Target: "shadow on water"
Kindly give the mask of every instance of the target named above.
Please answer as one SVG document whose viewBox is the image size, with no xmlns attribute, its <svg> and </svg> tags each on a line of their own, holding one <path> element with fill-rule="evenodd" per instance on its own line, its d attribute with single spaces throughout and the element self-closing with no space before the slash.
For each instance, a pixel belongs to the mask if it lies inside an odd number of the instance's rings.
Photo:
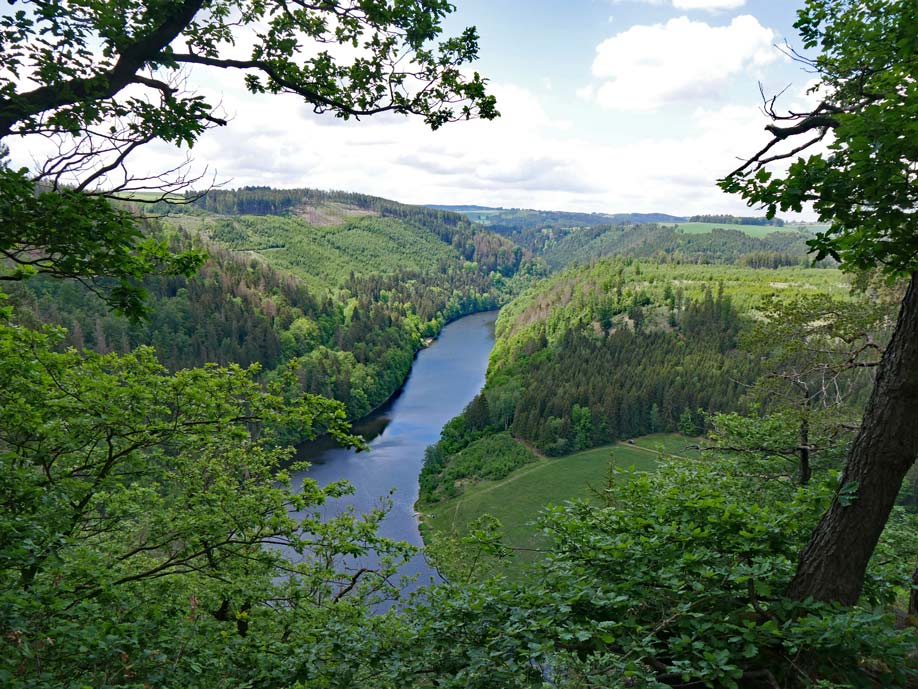
<svg viewBox="0 0 918 689">
<path fill-rule="evenodd" d="M 315 440 L 304 442 L 297 447 L 296 461 L 308 461 L 314 464 L 323 464 L 329 456 L 330 451 L 341 448 L 331 436 L 323 436 Z M 387 410 L 381 409 L 353 424 L 351 429 L 353 434 L 361 436 L 365 442 L 370 443 L 384 432 L 391 420 Z M 393 401 L 388 401 L 385 406 L 388 407 Z"/>
<path fill-rule="evenodd" d="M 494 344 L 494 323 L 498 312 L 493 311 L 466 316 L 446 326 L 437 341 L 419 353 L 402 391 L 373 414 L 355 425 L 353 430 L 368 441 L 369 451 L 359 453 L 338 447 L 329 439 L 305 443 L 298 448 L 297 459 L 312 462 L 310 469 L 294 474 L 294 485 L 307 476 L 325 485 L 333 481 L 346 480 L 354 486 L 354 494 L 325 505 L 324 515 L 330 517 L 352 507 L 358 514 L 370 512 L 388 497 L 393 506 L 380 528 L 380 535 L 422 546 L 414 504 L 418 497 L 418 479 L 426 447 L 437 441 L 443 425 L 461 412 L 483 386 L 490 352 Z M 416 578 L 408 590 L 440 580 L 420 553 L 400 570 L 400 575 Z M 374 558 L 368 556 L 346 564 L 356 567 L 371 567 L 376 564 Z"/>
</svg>

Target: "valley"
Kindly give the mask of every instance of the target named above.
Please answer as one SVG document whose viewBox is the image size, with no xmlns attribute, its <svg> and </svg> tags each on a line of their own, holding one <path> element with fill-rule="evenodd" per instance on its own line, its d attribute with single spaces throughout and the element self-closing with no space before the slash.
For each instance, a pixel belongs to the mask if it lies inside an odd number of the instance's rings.
<svg viewBox="0 0 918 689">
<path fill-rule="evenodd" d="M 708 432 L 715 414 L 747 409 L 747 390 L 762 372 L 754 358 L 740 349 L 740 336 L 767 295 L 788 299 L 817 295 L 850 301 L 850 282 L 834 267 L 806 268 L 806 233 L 800 227 L 713 222 L 652 214 L 610 215 L 418 207 L 353 193 L 255 188 L 211 192 L 178 205 L 156 204 L 161 218 L 149 221 L 150 230 L 176 248 L 202 247 L 210 259 L 194 278 L 151 278 L 145 282 L 153 309 L 148 322 L 133 323 L 107 311 L 101 303 L 82 299 L 78 284 L 38 279 L 9 292 L 22 320 L 66 325 L 68 345 L 125 353 L 147 343 L 172 370 L 210 362 L 257 365 L 265 382 L 292 375 L 300 390 L 338 400 L 371 443 L 368 455 L 304 444 L 299 456 L 316 464 L 304 475 L 327 483 L 346 479 L 356 487 L 356 498 L 342 498 L 330 514 L 353 507 L 363 513 L 384 499 L 395 500 L 381 533 L 420 546 L 415 509 L 422 515 L 425 540 L 460 536 L 483 514 L 499 518 L 508 542 L 521 549 L 519 562 L 533 562 L 540 538 L 533 525 L 543 506 L 589 495 L 606 477 L 610 452 L 619 467 L 655 468 L 655 454 L 640 448 L 666 441 L 668 453 L 686 437 Z M 445 324 L 498 308 L 495 346 L 479 353 L 484 386 L 460 393 L 443 378 L 442 403 L 455 409 L 442 418 L 428 405 L 424 429 L 405 434 L 388 425 L 410 399 L 417 351 L 433 340 L 436 352 L 451 347 L 435 341 Z M 429 572 L 417 556 L 405 573 Z M 643 222 L 659 216 L 673 225 Z M 436 387 L 436 373 L 422 388 Z M 407 379 L 406 399 L 398 395 Z"/>
<path fill-rule="evenodd" d="M 192 458 L 176 470 L 191 481 L 175 484 L 171 469 L 155 480 L 156 492 L 131 482 L 120 505 L 151 505 L 158 493 L 209 506 L 215 479 L 228 497 L 220 509 L 235 521 L 246 507 L 227 478 L 258 472 L 268 513 L 255 527 L 233 587 L 270 571 L 269 593 L 286 601 L 289 624 L 300 626 L 308 650 L 330 626 L 351 638 L 328 637 L 327 658 L 342 671 L 392 662 L 399 687 L 421 657 L 440 654 L 441 634 L 430 629 L 495 626 L 508 658 L 518 653 L 504 621 L 523 614 L 537 637 L 607 642 L 611 626 L 599 604 L 626 620 L 632 594 L 659 597 L 662 579 L 669 605 L 680 605 L 690 584 L 728 571 L 726 583 L 707 595 L 720 602 L 736 595 L 729 577 L 743 577 L 728 549 L 759 548 L 780 582 L 831 490 L 845 445 L 874 380 L 860 357 L 888 340 L 898 288 L 866 275 L 853 280 L 828 260 L 812 266 L 806 254 L 810 229 L 781 227 L 757 237 L 763 225 L 677 227 L 640 222 L 562 226 L 581 214 L 522 214 L 513 230 L 469 220 L 462 214 L 354 194 L 258 188 L 213 192 L 144 221 L 146 230 L 175 251 L 204 250 L 208 260 L 194 276 L 155 276 L 143 280 L 151 309 L 148 319 L 133 321 L 109 310 L 75 281 L 35 278 L 7 289 L 14 319 L 32 328 L 58 326 L 56 353 L 39 349 L 44 366 L 96 367 L 105 374 L 68 376 L 114 389 L 151 391 L 175 378 L 177 406 L 159 403 L 160 393 L 139 392 L 127 408 L 131 414 L 182 415 L 156 423 L 182 430 L 160 442 L 156 430 L 129 459 L 168 466 L 174 456 Z M 68 423 L 112 434 L 108 444 L 135 448 L 135 420 L 94 422 L 95 406 Z M 810 360 L 823 379 L 803 405 L 775 382 Z M 245 640 L 251 623 L 247 612 L 249 584 L 219 603 L 210 625 L 221 629 L 223 607 L 235 606 L 235 635 Z M 900 550 L 914 529 L 906 490 L 882 552 Z M 208 507 L 193 507 L 182 539 L 193 545 L 199 528 L 218 534 L 224 517 L 209 522 Z M 299 617 L 303 585 L 329 617 Z M 785 348 L 789 334 L 809 328 L 816 350 Z M 812 486 L 794 489 L 803 455 L 805 446 Z M 104 516 L 143 525 L 128 507 Z M 903 561 L 887 569 L 889 581 L 900 581 L 909 567 Z M 230 437 L 251 434 L 256 440 L 239 454 Z M 474 656 L 481 642 L 471 639 L 458 646 Z M 137 575 L 115 563 L 111 570 L 126 579 Z M 809 386 L 814 374 L 798 375 L 793 384 Z M 553 648 L 542 657 L 554 665 L 562 656 Z M 339 655 L 344 643 L 361 657 Z M 194 431 L 202 423 L 222 433 Z"/>
<path fill-rule="evenodd" d="M 77 281 L 35 280 L 9 290 L 23 322 L 60 324 L 68 328 L 67 342 L 75 347 L 125 353 L 139 345 L 153 345 L 164 364 L 174 370 L 211 363 L 258 364 L 266 377 L 291 367 L 305 391 L 344 401 L 351 419 L 360 419 L 387 400 L 406 380 L 415 353 L 447 323 L 467 314 L 496 308 L 545 272 L 529 254 L 504 238 L 472 225 L 460 216 L 359 195 L 295 190 L 254 189 L 212 193 L 186 205 L 157 204 L 156 211 L 165 215 L 149 221 L 149 230 L 176 249 L 204 249 L 210 259 L 194 278 L 149 278 L 143 285 L 153 309 L 148 321 L 135 323 L 110 312 L 101 301 L 86 300 Z"/>
<path fill-rule="evenodd" d="M 194 278 L 149 278 L 145 284 L 153 306 L 149 321 L 133 323 L 106 310 L 102 303 L 83 299 L 79 284 L 37 279 L 10 290 L 11 300 L 23 322 L 63 324 L 68 345 L 121 354 L 148 343 L 173 371 L 213 362 L 256 366 L 265 382 L 292 375 L 299 389 L 343 402 L 348 417 L 373 438 L 388 408 L 400 408 L 399 390 L 410 377 L 417 352 L 438 336 L 445 324 L 500 307 L 494 348 L 488 357 L 485 387 L 458 396 L 444 390 L 444 403 L 460 405 L 435 430 L 409 442 L 405 466 L 420 476 L 419 512 L 429 515 L 427 530 L 459 533 L 479 515 L 510 509 L 507 534 L 531 541 L 528 525 L 543 505 L 585 495 L 606 471 L 607 448 L 650 469 L 641 438 L 678 438 L 665 433 L 702 434 L 716 413 L 744 410 L 746 391 L 762 371 L 753 358 L 739 348 L 740 336 L 766 295 L 789 299 L 810 295 L 850 300 L 848 280 L 832 266 L 806 267 L 806 233 L 797 227 L 713 222 L 654 214 L 585 214 L 474 208 L 424 208 L 359 194 L 297 189 L 248 188 L 216 191 L 154 206 L 161 218 L 148 220 L 150 231 L 176 248 L 205 249 L 209 260 Z M 302 459 L 318 461 L 313 473 L 324 481 L 351 480 L 362 497 L 355 505 L 364 511 L 398 485 L 395 537 L 419 544 L 413 512 L 418 486 L 410 475 L 390 479 L 369 469 L 373 460 L 327 462 L 302 450 Z M 503 486 L 525 477 L 527 501 L 505 499 Z M 621 443 L 638 437 L 636 447 Z"/>
<path fill-rule="evenodd" d="M 914 0 L 623 0 L 561 3 L 524 0 L 174 0 L 9 0 L 0 18 L 0 688 L 21 689 L 918 689 L 918 6 Z"/>
</svg>

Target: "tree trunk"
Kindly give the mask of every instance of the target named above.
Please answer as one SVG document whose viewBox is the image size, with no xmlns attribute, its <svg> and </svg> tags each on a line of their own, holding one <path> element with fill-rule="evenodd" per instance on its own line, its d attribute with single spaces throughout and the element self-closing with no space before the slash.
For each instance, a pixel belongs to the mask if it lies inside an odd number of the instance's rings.
<svg viewBox="0 0 918 689">
<path fill-rule="evenodd" d="M 798 481 L 801 486 L 805 486 L 811 478 L 812 474 L 810 463 L 809 438 L 809 425 L 810 399 L 807 397 L 804 404 L 804 412 L 799 431 L 799 460 Z"/>
<path fill-rule="evenodd" d="M 800 556 L 797 572 L 788 589 L 788 596 L 800 601 L 810 598 L 850 605 L 856 602 L 861 592 L 868 563 L 882 532 L 906 474 L 918 455 L 918 272 L 912 274 L 909 286 L 901 305 L 897 326 L 880 364 L 875 385 L 863 417 L 863 422 L 850 451 L 841 482 L 842 499 L 837 495 L 830 508 L 823 517 Z"/>
<path fill-rule="evenodd" d="M 918 567 L 917 565 L 912 578 L 912 589 L 910 595 L 908 613 L 909 617 L 914 618 L 918 618 Z"/>
</svg>

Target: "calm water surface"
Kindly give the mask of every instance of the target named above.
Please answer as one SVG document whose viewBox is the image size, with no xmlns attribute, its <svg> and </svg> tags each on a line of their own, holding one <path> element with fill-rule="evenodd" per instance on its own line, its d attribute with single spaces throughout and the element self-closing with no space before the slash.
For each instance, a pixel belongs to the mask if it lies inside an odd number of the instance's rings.
<svg viewBox="0 0 918 689">
<path fill-rule="evenodd" d="M 470 315 L 447 325 L 436 342 L 419 353 L 401 394 L 371 416 L 354 427 L 354 431 L 369 440 L 369 451 L 359 453 L 319 443 L 307 443 L 299 448 L 298 459 L 308 460 L 313 465 L 294 480 L 307 476 L 324 485 L 337 480 L 348 480 L 355 488 L 355 493 L 326 507 L 326 514 L 332 515 L 352 505 L 359 513 L 372 511 L 392 491 L 392 509 L 381 526 L 381 535 L 422 546 L 414 504 L 418 497 L 418 478 L 423 462 L 425 448 L 437 441 L 443 425 L 461 412 L 483 386 L 489 354 L 494 344 L 494 326 L 497 311 Z M 439 579 L 421 555 L 417 555 L 401 572 L 407 576 L 419 575 L 415 587 Z"/>
</svg>

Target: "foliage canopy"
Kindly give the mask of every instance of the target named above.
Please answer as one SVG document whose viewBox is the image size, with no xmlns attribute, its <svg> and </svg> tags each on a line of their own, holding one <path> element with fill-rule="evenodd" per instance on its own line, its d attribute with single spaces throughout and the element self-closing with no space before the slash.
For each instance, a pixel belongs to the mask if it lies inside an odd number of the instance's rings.
<svg viewBox="0 0 918 689">
<path fill-rule="evenodd" d="M 132 173 L 129 158 L 135 150 L 156 140 L 190 148 L 207 128 L 228 124 L 216 106 L 188 87 L 190 67 L 241 71 L 251 93 L 295 94 L 316 111 L 347 119 L 388 112 L 421 117 L 433 130 L 452 120 L 497 117 L 495 102 L 478 73 L 466 75 L 462 67 L 477 58 L 477 34 L 472 27 L 453 38 L 442 38 L 441 21 L 454 8 L 445 0 L 425 2 L 377 0 L 334 0 L 316 3 L 298 1 L 184 0 L 177 2 L 37 0 L 11 3 L 16 9 L 0 18 L 0 139 L 36 134 L 49 139 L 56 150 L 34 170 L 0 170 L 2 254 L 12 268 L 1 275 L 4 280 L 20 280 L 35 272 L 75 276 L 95 285 L 97 277 L 117 280 L 106 296 L 110 305 L 136 319 L 145 316 L 144 292 L 137 279 L 154 268 L 168 274 L 191 274 L 203 261 L 198 253 L 170 256 L 163 246 L 145 240 L 128 213 L 83 194 L 108 197 L 129 195 L 133 202 L 150 201 L 133 192 L 157 188 L 166 199 L 201 178 L 190 176 L 184 164 L 156 174 Z M 238 46 L 250 44 L 247 54 Z"/>
<path fill-rule="evenodd" d="M 765 104 L 775 123 L 765 128 L 774 135 L 770 143 L 720 183 L 725 190 L 740 193 L 751 204 L 763 204 L 771 217 L 779 209 L 799 211 L 810 202 L 821 220 L 832 224 L 810 243 L 820 259 L 830 255 L 852 268 L 882 267 L 893 275 L 905 275 L 918 269 L 918 15 L 918 7 L 910 0 L 822 0 L 807 2 L 796 22 L 805 49 L 820 49 L 818 58 L 795 57 L 818 74 L 819 84 L 811 90 L 823 100 L 810 112 L 780 115 L 774 110 L 775 98 Z M 791 157 L 821 142 L 827 142 L 827 152 L 796 159 L 783 177 L 767 169 L 768 164 Z M 792 151 L 778 153 L 787 141 L 794 144 Z"/>
</svg>

